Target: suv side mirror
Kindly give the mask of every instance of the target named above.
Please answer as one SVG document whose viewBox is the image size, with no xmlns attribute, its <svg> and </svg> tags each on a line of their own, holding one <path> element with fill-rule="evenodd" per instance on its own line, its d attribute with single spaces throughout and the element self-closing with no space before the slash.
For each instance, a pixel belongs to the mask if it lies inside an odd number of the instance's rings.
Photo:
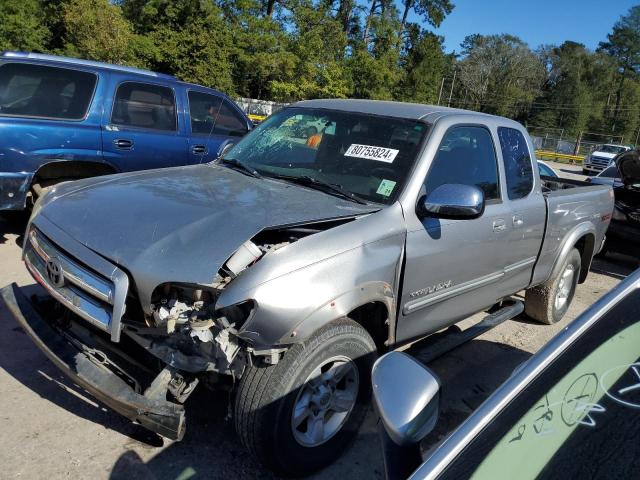
<svg viewBox="0 0 640 480">
<path fill-rule="evenodd" d="M 417 205 L 416 212 L 421 219 L 428 216 L 446 219 L 472 219 L 480 217 L 484 213 L 485 202 L 483 190 L 475 186 L 460 184 L 445 184 L 436 188 L 427 196 L 421 197 Z"/>
<path fill-rule="evenodd" d="M 397 352 L 390 352 L 378 359 L 373 366 L 372 377 L 374 403 L 386 431 L 393 442 L 401 446 L 414 444 L 420 441 L 436 426 L 439 410 L 439 398 L 440 384 L 435 374 L 426 367 L 405 353 Z"/>
</svg>

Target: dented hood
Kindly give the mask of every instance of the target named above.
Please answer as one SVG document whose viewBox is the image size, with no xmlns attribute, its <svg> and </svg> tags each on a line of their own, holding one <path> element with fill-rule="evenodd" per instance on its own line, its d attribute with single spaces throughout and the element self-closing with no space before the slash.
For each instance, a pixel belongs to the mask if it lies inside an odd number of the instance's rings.
<svg viewBox="0 0 640 480">
<path fill-rule="evenodd" d="M 203 284 L 210 284 L 219 269 L 241 244 L 266 228 L 355 215 L 377 210 L 379 206 L 361 205 L 306 188 L 269 179 L 257 179 L 222 166 L 210 164 L 116 175 L 65 184 L 56 189 L 53 201 L 47 201 L 40 213 L 81 243 L 127 270 L 132 277 L 144 308 L 148 307 L 152 291 L 158 285 L 167 281 Z"/>
</svg>

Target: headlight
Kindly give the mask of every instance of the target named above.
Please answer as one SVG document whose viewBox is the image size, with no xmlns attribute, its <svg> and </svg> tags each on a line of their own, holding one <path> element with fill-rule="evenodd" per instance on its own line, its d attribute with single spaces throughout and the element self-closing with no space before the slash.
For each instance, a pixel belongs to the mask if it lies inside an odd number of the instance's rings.
<svg viewBox="0 0 640 480">
<path fill-rule="evenodd" d="M 627 219 L 626 215 L 621 211 L 618 209 L 614 207 L 612 215 L 612 219 L 620 221 L 626 221 Z"/>
</svg>

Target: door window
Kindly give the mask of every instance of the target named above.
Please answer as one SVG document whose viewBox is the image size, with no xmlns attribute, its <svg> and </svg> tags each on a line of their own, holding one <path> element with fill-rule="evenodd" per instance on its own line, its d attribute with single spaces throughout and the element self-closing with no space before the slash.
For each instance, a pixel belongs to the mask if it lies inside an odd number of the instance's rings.
<svg viewBox="0 0 640 480">
<path fill-rule="evenodd" d="M 167 87 L 156 85 L 132 82 L 125 82 L 118 87 L 115 98 L 111 119 L 111 123 L 118 125 L 165 131 L 177 131 L 177 126 L 175 99 L 173 90 Z"/>
<path fill-rule="evenodd" d="M 500 141 L 505 170 L 508 196 L 510 200 L 520 199 L 527 196 L 533 190 L 533 178 L 534 180 L 531 158 L 526 141 L 522 133 L 517 129 L 502 127 L 498 127 L 498 136 Z"/>
<path fill-rule="evenodd" d="M 640 425 L 640 291 L 636 290 L 613 308 L 569 347 L 509 404 L 464 450 L 439 478 L 462 478 L 485 479 L 508 478 L 533 479 L 576 478 L 635 478 L 640 468 L 640 443 L 637 438 Z"/>
<path fill-rule="evenodd" d="M 204 134 L 208 135 L 212 133 L 220 107 L 222 103 L 222 99 L 216 96 L 199 92 L 189 91 L 188 95 L 192 134 Z"/>
<path fill-rule="evenodd" d="M 448 130 L 443 139 L 429 171 L 425 184 L 426 194 L 429 194 L 438 187 L 444 184 L 462 184 L 476 186 L 483 190 L 486 200 L 494 200 L 500 198 L 497 163 L 493 141 L 490 133 L 487 129 L 477 126 L 458 126 Z"/>
<path fill-rule="evenodd" d="M 239 113 L 238 113 L 225 99 L 220 107 L 213 132 L 215 134 L 227 136 L 244 136 L 248 130 L 246 123 Z"/>
<path fill-rule="evenodd" d="M 97 76 L 92 73 L 76 70 L 39 65 L 18 63 L 9 63 L 0 66 L 0 115 L 4 115 L 74 120 L 80 120 L 85 117 L 91 101 L 97 80 Z"/>
</svg>

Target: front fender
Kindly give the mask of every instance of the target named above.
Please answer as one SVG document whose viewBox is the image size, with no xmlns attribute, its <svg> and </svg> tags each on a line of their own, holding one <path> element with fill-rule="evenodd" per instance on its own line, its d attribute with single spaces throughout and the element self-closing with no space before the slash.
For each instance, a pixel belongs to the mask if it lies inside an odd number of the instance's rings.
<svg viewBox="0 0 640 480">
<path fill-rule="evenodd" d="M 330 321 L 344 316 L 355 308 L 372 301 L 379 301 L 385 304 L 389 312 L 395 312 L 396 273 L 406 235 L 402 232 L 357 247 L 267 281 L 236 295 L 226 298 L 231 304 L 244 299 L 252 299 L 256 305 L 254 313 L 240 331 L 240 336 L 257 346 L 269 346 L 286 345 L 303 341 L 314 331 Z"/>
</svg>

